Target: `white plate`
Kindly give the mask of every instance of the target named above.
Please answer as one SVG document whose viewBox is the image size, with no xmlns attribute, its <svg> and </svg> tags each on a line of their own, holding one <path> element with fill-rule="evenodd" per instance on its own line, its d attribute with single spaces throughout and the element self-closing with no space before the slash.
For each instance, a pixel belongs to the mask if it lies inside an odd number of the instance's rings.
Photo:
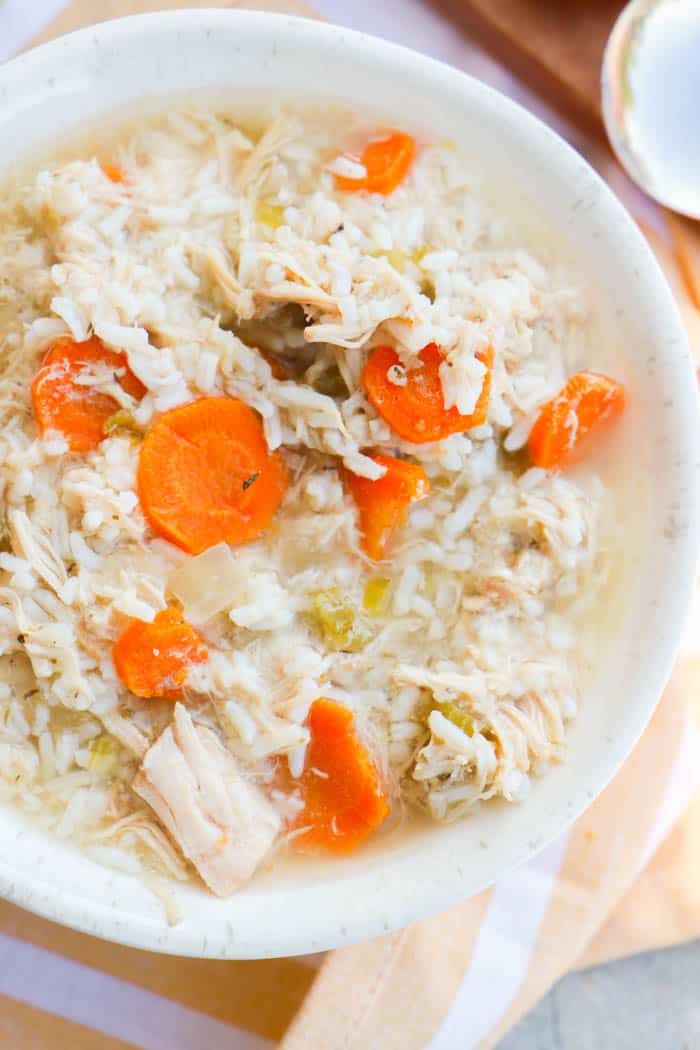
<svg viewBox="0 0 700 1050">
<path fill-rule="evenodd" d="M 232 899 L 222 901 L 193 888 L 180 892 L 186 920 L 168 929 L 158 902 L 138 881 L 103 869 L 67 846 L 27 825 L 14 810 L 2 810 L 0 825 L 0 892 L 18 904 L 58 921 L 107 938 L 150 949 L 183 954 L 240 958 L 311 952 L 392 930 L 477 892 L 561 832 L 604 787 L 637 740 L 661 694 L 673 662 L 693 582 L 697 555 L 699 451 L 696 382 L 675 302 L 645 241 L 618 201 L 584 161 L 557 136 L 513 102 L 459 72 L 394 45 L 321 23 L 255 13 L 214 10 L 160 13 L 99 25 L 43 46 L 0 69 L 0 166 L 33 148 L 54 149 L 85 122 L 142 99 L 208 89 L 224 90 L 234 105 L 272 94 L 290 100 L 338 101 L 377 112 L 389 123 L 461 143 L 475 172 L 503 194 L 516 214 L 540 214 L 541 234 L 565 245 L 598 298 L 601 339 L 631 391 L 624 477 L 648 480 L 650 500 L 631 509 L 628 600 L 622 614 L 611 619 L 609 636 L 571 735 L 568 761 L 539 781 L 524 805 L 483 807 L 476 816 L 445 828 L 418 828 L 411 836 L 385 839 L 347 860 L 282 867 L 264 875 Z"/>
</svg>

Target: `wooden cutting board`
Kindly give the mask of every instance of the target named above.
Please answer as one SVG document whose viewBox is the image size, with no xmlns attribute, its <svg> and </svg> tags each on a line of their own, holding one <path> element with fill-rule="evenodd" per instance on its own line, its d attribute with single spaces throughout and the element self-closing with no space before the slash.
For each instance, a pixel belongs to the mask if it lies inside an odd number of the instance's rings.
<svg viewBox="0 0 700 1050">
<path fill-rule="evenodd" d="M 589 131 L 602 134 L 599 75 L 604 46 L 615 19 L 624 5 L 624 0 L 430 0 L 433 6 L 457 25 L 475 42 L 479 44 L 536 91 L 553 107 Z"/>
</svg>

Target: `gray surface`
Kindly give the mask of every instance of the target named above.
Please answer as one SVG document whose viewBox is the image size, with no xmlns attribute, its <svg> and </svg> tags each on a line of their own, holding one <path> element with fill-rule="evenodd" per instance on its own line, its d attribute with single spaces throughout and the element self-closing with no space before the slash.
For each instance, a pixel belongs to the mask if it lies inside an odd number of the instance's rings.
<svg viewBox="0 0 700 1050">
<path fill-rule="evenodd" d="M 644 954 L 625 960 L 567 976 L 550 993 L 499 1045 L 497 1050 L 700 1050 L 700 941 L 677 948 Z"/>
</svg>

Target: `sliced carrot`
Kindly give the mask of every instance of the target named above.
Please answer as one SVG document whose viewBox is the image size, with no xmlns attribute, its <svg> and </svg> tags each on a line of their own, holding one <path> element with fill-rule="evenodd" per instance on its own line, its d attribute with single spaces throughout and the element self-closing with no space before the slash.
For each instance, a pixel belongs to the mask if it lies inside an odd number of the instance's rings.
<svg viewBox="0 0 700 1050">
<path fill-rule="evenodd" d="M 269 523 L 288 485 L 286 466 L 280 452 L 269 453 L 259 416 L 241 400 L 223 397 L 207 397 L 173 409 L 159 418 L 146 434 L 141 450 L 137 474 L 137 489 L 143 513 L 156 533 L 192 554 L 197 554 L 219 542 L 237 544 L 256 538 Z"/>
<path fill-rule="evenodd" d="M 147 390 L 129 368 L 125 354 L 108 349 L 97 337 L 78 343 L 68 338 L 59 339 L 50 349 L 32 383 L 31 392 L 34 414 L 40 434 L 55 429 L 64 435 L 72 452 L 84 452 L 96 448 L 106 435 L 105 422 L 121 408 L 116 399 L 78 381 L 81 375 L 97 368 L 108 366 L 124 390 L 136 399 L 142 398 Z"/>
<path fill-rule="evenodd" d="M 559 467 L 569 459 L 593 429 L 597 429 L 602 423 L 619 415 L 625 407 L 625 389 L 620 383 L 604 375 L 590 372 L 580 372 L 571 377 L 559 393 L 542 407 L 529 436 L 529 450 L 534 465 L 548 469 Z"/>
<path fill-rule="evenodd" d="M 179 699 L 191 665 L 206 662 L 208 655 L 207 647 L 197 632 L 177 610 L 169 608 L 159 612 L 151 623 L 134 618 L 122 633 L 113 648 L 113 660 L 117 673 L 129 690 L 139 697 Z"/>
<path fill-rule="evenodd" d="M 337 189 L 349 192 L 362 190 L 387 195 L 393 192 L 404 179 L 411 165 L 415 152 L 415 140 L 410 136 L 401 132 L 394 132 L 388 137 L 381 140 L 370 142 L 363 151 L 361 162 L 367 173 L 364 177 L 357 179 L 337 175 L 335 180 Z"/>
<path fill-rule="evenodd" d="M 475 355 L 487 367 L 482 388 L 472 414 L 461 415 L 455 407 L 445 408 L 439 369 L 444 360 L 444 353 L 432 342 L 419 353 L 419 365 L 404 371 L 397 352 L 389 346 L 379 347 L 373 351 L 363 371 L 362 382 L 370 402 L 398 435 L 406 440 L 416 444 L 436 441 L 481 425 L 487 420 L 493 363 L 493 350 L 490 346 Z M 399 382 L 391 381 L 397 375 Z"/>
<path fill-rule="evenodd" d="M 349 854 L 388 817 L 390 807 L 379 773 L 369 751 L 356 735 L 353 713 L 346 707 L 329 699 L 319 698 L 312 704 L 309 715 L 310 739 L 306 753 L 304 770 L 299 781 L 284 773 L 280 782 L 287 789 L 299 789 L 305 806 L 294 820 L 293 828 L 300 830 L 293 840 L 295 849 L 305 853 Z"/>
<path fill-rule="evenodd" d="M 127 184 L 131 181 L 128 172 L 117 165 L 106 163 L 101 163 L 100 166 L 106 177 L 116 184 Z"/>
<path fill-rule="evenodd" d="M 393 533 L 405 521 L 409 504 L 425 497 L 429 490 L 429 479 L 422 467 L 387 455 L 373 455 L 372 460 L 386 468 L 386 472 L 380 479 L 372 480 L 348 472 L 346 476 L 348 488 L 357 506 L 359 515 L 359 529 L 362 536 L 362 547 L 369 556 L 377 561 L 384 556 L 386 546 Z"/>
</svg>

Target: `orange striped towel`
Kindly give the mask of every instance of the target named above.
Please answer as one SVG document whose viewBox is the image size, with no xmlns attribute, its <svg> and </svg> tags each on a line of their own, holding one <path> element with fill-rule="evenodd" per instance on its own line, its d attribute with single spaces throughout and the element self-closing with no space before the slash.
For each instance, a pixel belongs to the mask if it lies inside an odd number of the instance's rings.
<svg viewBox="0 0 700 1050">
<path fill-rule="evenodd" d="M 69 931 L 0 902 L 0 1045 L 25 1050 L 124 1050 L 135 1047 L 151 1050 L 444 1050 L 487 1050 L 568 969 L 700 935 L 700 796 L 695 779 L 700 740 L 700 653 L 690 642 L 700 635 L 700 598 L 689 625 L 688 642 L 658 710 L 632 756 L 605 792 L 563 837 L 483 894 L 397 934 L 330 953 L 322 960 L 296 958 L 255 962 L 230 962 L 162 957 L 106 943 Z M 688 226 L 653 211 L 649 234 L 676 293 L 695 347 L 700 348 L 700 281 L 700 238 Z M 73 0 L 32 0 L 31 15 L 60 12 L 44 37 L 96 19 L 139 10 L 186 5 L 156 0 Z M 3 11 L 16 16 L 27 0 L 0 0 L 0 52 Z M 296 0 L 270 0 L 256 5 L 301 11 Z M 201 0 L 188 6 L 212 6 L 212 0 Z M 619 175 L 607 168 L 620 189 Z"/>
</svg>

